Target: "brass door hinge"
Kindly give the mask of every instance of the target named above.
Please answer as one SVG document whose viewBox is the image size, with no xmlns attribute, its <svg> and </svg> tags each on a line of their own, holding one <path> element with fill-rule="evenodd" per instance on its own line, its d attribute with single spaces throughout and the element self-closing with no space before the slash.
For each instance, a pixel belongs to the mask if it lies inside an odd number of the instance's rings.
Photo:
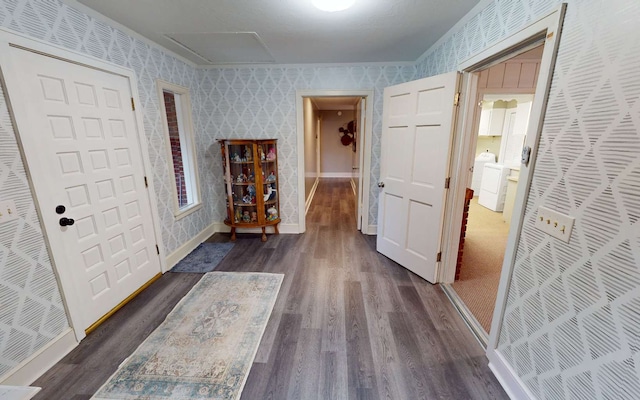
<svg viewBox="0 0 640 400">
<path fill-rule="evenodd" d="M 131 99 L 131 103 L 132 111 L 135 111 L 135 102 L 133 96 Z"/>
<path fill-rule="evenodd" d="M 445 179 L 445 189 L 449 189 L 450 185 L 450 177 L 449 177 Z"/>
<path fill-rule="evenodd" d="M 145 187 L 148 188 L 148 180 L 146 176 L 144 176 L 144 179 Z"/>
<path fill-rule="evenodd" d="M 442 254 L 442 252 L 438 252 L 440 253 L 437 253 L 436 260 L 436 262 L 441 262 Z"/>
<path fill-rule="evenodd" d="M 454 106 L 458 106 L 459 104 L 460 97 L 461 93 L 459 92 L 457 92 L 454 97 Z"/>
<path fill-rule="evenodd" d="M 158 256 L 160 254 L 159 247 L 157 244 L 155 245 Z"/>
</svg>

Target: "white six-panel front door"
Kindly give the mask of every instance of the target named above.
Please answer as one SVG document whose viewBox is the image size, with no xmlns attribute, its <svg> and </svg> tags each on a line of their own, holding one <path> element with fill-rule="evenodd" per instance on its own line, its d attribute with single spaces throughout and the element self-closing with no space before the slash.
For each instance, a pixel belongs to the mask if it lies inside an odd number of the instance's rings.
<svg viewBox="0 0 640 400">
<path fill-rule="evenodd" d="M 126 77 L 12 47 L 10 51 L 12 88 L 9 94 L 17 117 L 21 140 L 34 186 L 44 226 L 58 273 L 73 283 L 73 290 L 63 294 L 81 309 L 75 313 L 80 319 L 81 328 L 86 329 L 160 272 L 161 268 L 157 251 L 149 195 L 146 189 L 140 142 L 132 104 L 130 82 Z M 61 218 L 74 219 L 74 225 L 61 226 Z M 55 209 L 63 205 L 65 212 Z"/>
<path fill-rule="evenodd" d="M 381 191 L 379 196 L 377 250 L 433 284 L 437 281 L 437 255 L 439 251 L 444 213 L 445 183 L 447 176 L 455 108 L 454 99 L 458 86 L 458 73 L 454 72 L 384 88 L 383 127 L 381 146 Z"/>
</svg>

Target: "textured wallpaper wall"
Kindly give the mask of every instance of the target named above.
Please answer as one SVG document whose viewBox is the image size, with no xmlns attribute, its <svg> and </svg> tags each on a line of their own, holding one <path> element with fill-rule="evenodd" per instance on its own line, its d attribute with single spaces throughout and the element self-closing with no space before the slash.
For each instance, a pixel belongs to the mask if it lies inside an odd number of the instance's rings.
<svg viewBox="0 0 640 400">
<path fill-rule="evenodd" d="M 219 149 L 214 139 L 225 137 L 279 138 L 282 215 L 284 223 L 297 223 L 297 153 L 295 89 L 375 89 L 374 152 L 372 167 L 372 183 L 377 175 L 383 87 L 412 79 L 416 68 L 399 66 L 354 67 L 280 67 L 197 70 L 165 52 L 57 0 L 16 0 L 0 2 L 0 26 L 57 45 L 133 69 L 137 77 L 145 130 L 153 172 L 153 184 L 157 195 L 163 242 L 168 255 L 215 221 L 222 221 L 224 214 L 224 200 L 221 196 L 222 181 Z M 68 326 L 36 213 L 7 109 L 5 96 L 0 94 L 0 169 L 1 199 L 10 198 L 16 201 L 21 217 L 18 223 L 0 225 L 0 300 L 3 305 L 0 315 L 0 376 L 43 346 Z M 173 177 L 166 160 L 167 155 L 155 83 L 157 78 L 190 88 L 192 99 L 200 180 L 202 184 L 203 209 L 175 222 L 172 212 L 171 188 Z M 372 188 L 371 222 L 375 224 L 377 191 Z"/>
<path fill-rule="evenodd" d="M 68 325 L 66 314 L 44 240 L 39 220 L 31 196 L 30 188 L 14 134 L 2 87 L 0 85 L 0 200 L 14 200 L 19 218 L 13 221 L 0 224 L 0 377 L 17 365 L 25 358 L 59 335 Z"/>
<path fill-rule="evenodd" d="M 374 89 L 374 112 L 372 124 L 373 129 L 369 220 L 374 225 L 377 219 L 377 198 L 379 190 L 376 185 L 379 174 L 380 144 L 384 87 L 413 79 L 416 70 L 413 66 L 386 65 L 382 66 L 291 66 L 220 68 L 199 71 L 199 101 L 195 104 L 198 123 L 206 133 L 207 162 L 204 168 L 214 173 L 216 187 L 222 185 L 222 170 L 216 138 L 278 138 L 281 215 L 285 224 L 298 224 L 296 90 L 313 89 L 317 90 Z M 217 206 L 213 216 L 214 221 L 222 221 L 225 214 L 223 192 L 211 192 L 212 200 Z"/>
<path fill-rule="evenodd" d="M 630 39 L 640 37 L 640 4 L 635 0 L 570 0 L 531 192 L 527 203 L 526 214 L 499 350 L 535 395 L 541 399 L 580 398 L 639 398 L 640 300 L 640 137 L 640 41 Z M 280 143 L 281 205 L 285 223 L 297 223 L 297 154 L 295 95 L 297 89 L 374 89 L 373 151 L 370 220 L 376 222 L 379 163 L 383 87 L 456 69 L 457 63 L 558 6 L 558 0 L 496 0 L 421 59 L 416 68 L 396 65 L 327 67 L 251 67 L 196 70 L 162 51 L 54 0 L 14 0 L 0 2 L 0 26 L 131 68 L 136 72 L 142 104 L 166 251 L 171 252 L 210 224 L 223 219 L 224 202 L 218 190 L 222 182 L 217 137 L 279 138 Z M 67 324 L 8 116 L 4 96 L 0 93 L 0 194 L 16 201 L 21 217 L 17 222 L 0 225 L 0 376 L 56 336 Z M 157 77 L 191 88 L 199 163 L 205 208 L 175 223 L 171 214 L 171 175 L 167 163 L 155 85 Z M 573 240 L 567 245 L 540 234 L 531 225 L 538 205 L 546 205 L 577 217 Z"/>
<path fill-rule="evenodd" d="M 56 0 L 16 0 L 0 2 L 0 26 L 61 46 L 133 69 L 137 77 L 145 129 L 153 172 L 153 181 L 158 200 L 163 243 L 168 254 L 193 237 L 212 222 L 214 206 L 211 200 L 211 185 L 205 184 L 214 180 L 210 172 L 201 167 L 205 208 L 179 221 L 175 221 L 172 214 L 170 186 L 173 182 L 173 173 L 169 171 L 155 83 L 157 78 L 192 88 L 192 95 L 197 97 L 197 70 L 153 46 L 151 46 Z M 57 285 L 48 256 L 22 161 L 18 151 L 15 134 L 8 115 L 5 95 L 0 93 L 0 199 L 14 199 L 21 217 L 18 221 L 0 225 L 0 351 L 0 377 L 63 331 L 68 325 Z M 199 149 L 205 140 L 201 134 L 203 130 L 195 119 L 196 141 Z M 200 167 L 206 163 L 206 154 L 202 150 L 198 154 Z"/>
<path fill-rule="evenodd" d="M 527 202 L 525 219 L 498 350 L 538 399 L 640 399 L 640 166 L 640 28 L 640 3 L 636 0 L 569 0 L 558 56 L 531 189 Z M 418 65 L 419 76 L 428 76 L 456 69 L 459 62 L 557 7 L 559 1 L 513 0 L 492 3 L 425 56 Z M 570 244 L 550 238 L 533 227 L 536 210 L 540 204 L 577 217 Z"/>
</svg>

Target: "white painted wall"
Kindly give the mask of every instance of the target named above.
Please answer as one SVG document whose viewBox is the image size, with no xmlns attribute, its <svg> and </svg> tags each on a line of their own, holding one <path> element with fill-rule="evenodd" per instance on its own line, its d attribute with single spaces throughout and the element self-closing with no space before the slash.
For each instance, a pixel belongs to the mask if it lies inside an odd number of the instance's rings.
<svg viewBox="0 0 640 400">
<path fill-rule="evenodd" d="M 321 147 L 321 153 L 320 157 L 321 165 L 321 176 L 326 177 L 351 177 L 352 171 L 352 159 L 353 155 L 352 146 L 344 146 L 341 142 L 341 133 L 337 130 L 341 127 L 345 127 L 348 122 L 355 119 L 355 112 L 352 110 L 341 110 L 342 115 L 340 117 L 337 110 L 321 110 L 322 120 L 322 125 L 320 137 Z"/>
</svg>

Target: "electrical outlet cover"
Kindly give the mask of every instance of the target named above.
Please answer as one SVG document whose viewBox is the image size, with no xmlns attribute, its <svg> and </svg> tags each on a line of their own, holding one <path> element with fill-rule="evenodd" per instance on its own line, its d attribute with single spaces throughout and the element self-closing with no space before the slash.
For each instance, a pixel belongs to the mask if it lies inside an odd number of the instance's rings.
<svg viewBox="0 0 640 400">
<path fill-rule="evenodd" d="M 6 200 L 4 201 L 0 201 L 0 223 L 2 223 L 17 219 L 18 216 L 14 200 Z"/>
<path fill-rule="evenodd" d="M 535 227 L 550 235 L 568 243 L 571 235 L 575 219 L 575 218 L 541 206 L 538 208 L 538 212 L 535 223 Z"/>
</svg>

